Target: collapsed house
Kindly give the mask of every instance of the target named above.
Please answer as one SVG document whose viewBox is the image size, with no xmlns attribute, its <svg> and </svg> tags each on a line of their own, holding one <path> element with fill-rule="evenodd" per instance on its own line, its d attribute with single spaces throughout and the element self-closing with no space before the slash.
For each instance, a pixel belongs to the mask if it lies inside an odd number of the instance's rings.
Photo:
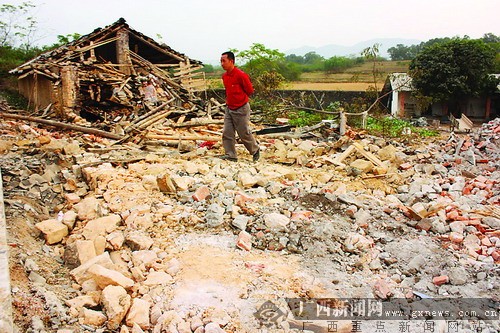
<svg viewBox="0 0 500 333">
<path fill-rule="evenodd" d="M 112 111 L 136 115 L 150 110 L 164 103 L 192 109 L 197 103 L 202 105 L 195 93 L 203 89 L 204 81 L 197 70 L 203 67 L 202 63 L 159 43 L 130 27 L 122 17 L 118 21 L 104 28 L 100 28 L 74 41 L 42 54 L 9 72 L 18 76 L 19 88 L 20 93 L 27 98 L 31 107 L 36 110 L 50 110 L 62 118 L 69 119 L 79 116 L 92 121 L 116 116 Z"/>
</svg>

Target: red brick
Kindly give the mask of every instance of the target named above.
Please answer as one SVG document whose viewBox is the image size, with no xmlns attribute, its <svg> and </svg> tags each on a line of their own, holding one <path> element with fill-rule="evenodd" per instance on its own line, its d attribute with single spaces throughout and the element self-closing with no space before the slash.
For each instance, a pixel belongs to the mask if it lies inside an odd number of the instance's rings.
<svg viewBox="0 0 500 333">
<path fill-rule="evenodd" d="M 458 244 L 462 242 L 464 238 L 465 237 L 461 234 L 456 232 L 451 232 L 449 236 L 450 241 L 451 241 Z"/>
<path fill-rule="evenodd" d="M 200 186 L 202 187 L 198 187 L 192 197 L 195 201 L 202 201 L 206 199 L 210 194 L 210 189 L 207 187 L 209 186 Z"/>
<path fill-rule="evenodd" d="M 240 207 L 244 207 L 246 203 L 246 202 L 250 202 L 254 200 L 255 199 L 245 194 L 240 192 L 241 193 L 236 194 L 235 197 L 234 204 Z"/>
<path fill-rule="evenodd" d="M 449 277 L 445 275 L 441 275 L 443 276 L 438 276 L 433 278 L 433 284 L 437 285 L 438 286 L 442 285 L 449 282 Z"/>
<path fill-rule="evenodd" d="M 458 219 L 459 215 L 460 216 L 458 211 L 457 210 L 453 210 L 449 212 L 446 215 L 446 219 L 449 220 L 453 220 L 453 221 Z"/>
<path fill-rule="evenodd" d="M 488 237 L 483 237 L 481 240 L 481 244 L 485 246 L 490 247 L 493 245 Z"/>
<path fill-rule="evenodd" d="M 291 221 L 309 220 L 309 219 L 312 214 L 312 212 L 310 211 L 296 211 L 298 212 L 293 212 L 291 216 Z"/>
<path fill-rule="evenodd" d="M 255 236 L 257 239 L 261 239 L 265 236 L 264 232 L 260 231 L 258 231 L 255 235 Z"/>
<path fill-rule="evenodd" d="M 374 291 L 376 295 L 377 296 L 382 299 L 386 299 L 392 295 L 393 295 L 393 293 L 388 285 L 383 279 L 378 279 L 374 286 Z"/>
<path fill-rule="evenodd" d="M 489 180 L 485 177 L 480 175 L 481 176 L 478 176 L 474 179 L 478 182 L 485 183 Z"/>
<path fill-rule="evenodd" d="M 480 220 L 478 219 L 471 219 L 467 221 L 463 221 L 468 225 L 476 226 L 480 224 Z"/>
<path fill-rule="evenodd" d="M 406 163 L 404 163 L 399 166 L 400 169 L 402 170 L 406 170 L 411 168 L 412 166 L 412 164 L 408 162 Z"/>
<path fill-rule="evenodd" d="M 394 210 L 392 208 L 388 207 L 384 207 L 383 209 L 384 213 L 385 213 L 390 215 Z"/>
<path fill-rule="evenodd" d="M 247 232 L 242 230 L 239 234 L 238 237 L 236 246 L 241 249 L 245 250 L 250 251 L 252 247 L 252 239 L 251 235 Z"/>
<path fill-rule="evenodd" d="M 474 186 L 480 189 L 485 189 L 487 188 L 487 184 L 483 182 L 480 182 L 476 181 L 475 183 L 474 181 Z"/>
</svg>

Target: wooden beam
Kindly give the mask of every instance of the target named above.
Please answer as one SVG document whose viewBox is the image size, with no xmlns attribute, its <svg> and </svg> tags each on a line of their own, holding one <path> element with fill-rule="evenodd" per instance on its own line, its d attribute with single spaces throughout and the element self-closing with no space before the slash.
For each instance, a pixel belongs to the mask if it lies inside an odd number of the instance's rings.
<svg viewBox="0 0 500 333">
<path fill-rule="evenodd" d="M 70 124 L 39 118 L 14 114 L 0 112 L 0 117 L 10 119 L 25 120 L 39 123 L 47 125 L 66 129 L 73 130 L 89 134 L 93 134 L 104 137 L 116 140 L 123 138 L 116 134 L 111 133 L 96 129 Z"/>
<path fill-rule="evenodd" d="M 165 54 L 174 58 L 179 61 L 185 61 L 185 58 L 184 58 L 156 45 L 141 37 L 136 35 L 131 32 L 129 33 L 132 34 L 146 44 L 147 44 L 151 47 Z"/>
</svg>

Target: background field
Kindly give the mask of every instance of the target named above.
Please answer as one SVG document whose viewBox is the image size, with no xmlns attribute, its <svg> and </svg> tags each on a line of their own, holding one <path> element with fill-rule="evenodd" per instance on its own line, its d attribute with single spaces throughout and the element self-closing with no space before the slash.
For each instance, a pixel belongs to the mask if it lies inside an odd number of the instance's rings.
<svg viewBox="0 0 500 333">
<path fill-rule="evenodd" d="M 289 82 L 282 87 L 286 90 L 325 90 L 358 91 L 366 91 L 369 87 L 374 85 L 373 70 L 373 63 L 367 61 L 366 63 L 350 68 L 340 73 L 328 73 L 323 71 L 309 72 L 302 73 L 298 81 Z M 377 87 L 381 89 L 386 78 L 389 74 L 397 72 L 407 72 L 410 61 L 383 61 L 376 64 L 376 69 L 379 74 L 377 76 Z M 223 88 L 221 80 L 222 70 L 220 69 L 213 73 L 207 73 L 206 78 L 209 83 L 210 87 L 222 89 Z"/>
<path fill-rule="evenodd" d="M 341 73 L 311 72 L 302 73 L 300 77 L 300 81 L 291 82 L 283 89 L 296 90 L 333 90 L 356 91 L 364 91 L 370 86 L 374 86 L 373 69 L 373 63 L 366 62 L 366 63 L 351 68 Z M 376 70 L 378 71 L 377 80 L 377 87 L 381 88 L 388 74 L 396 72 L 407 72 L 410 61 L 384 61 L 376 63 Z"/>
</svg>

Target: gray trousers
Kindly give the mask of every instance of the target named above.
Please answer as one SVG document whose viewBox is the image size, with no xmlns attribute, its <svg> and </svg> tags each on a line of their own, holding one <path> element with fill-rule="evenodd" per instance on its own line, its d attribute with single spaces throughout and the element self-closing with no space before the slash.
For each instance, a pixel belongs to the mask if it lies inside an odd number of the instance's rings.
<svg viewBox="0 0 500 333">
<path fill-rule="evenodd" d="M 251 109 L 249 103 L 246 104 L 235 110 L 226 109 L 224 117 L 224 124 L 222 138 L 223 147 L 226 155 L 236 158 L 237 156 L 235 145 L 236 143 L 236 133 L 237 133 L 241 141 L 251 155 L 255 154 L 258 151 L 259 147 L 249 127 L 249 121 Z"/>
</svg>

